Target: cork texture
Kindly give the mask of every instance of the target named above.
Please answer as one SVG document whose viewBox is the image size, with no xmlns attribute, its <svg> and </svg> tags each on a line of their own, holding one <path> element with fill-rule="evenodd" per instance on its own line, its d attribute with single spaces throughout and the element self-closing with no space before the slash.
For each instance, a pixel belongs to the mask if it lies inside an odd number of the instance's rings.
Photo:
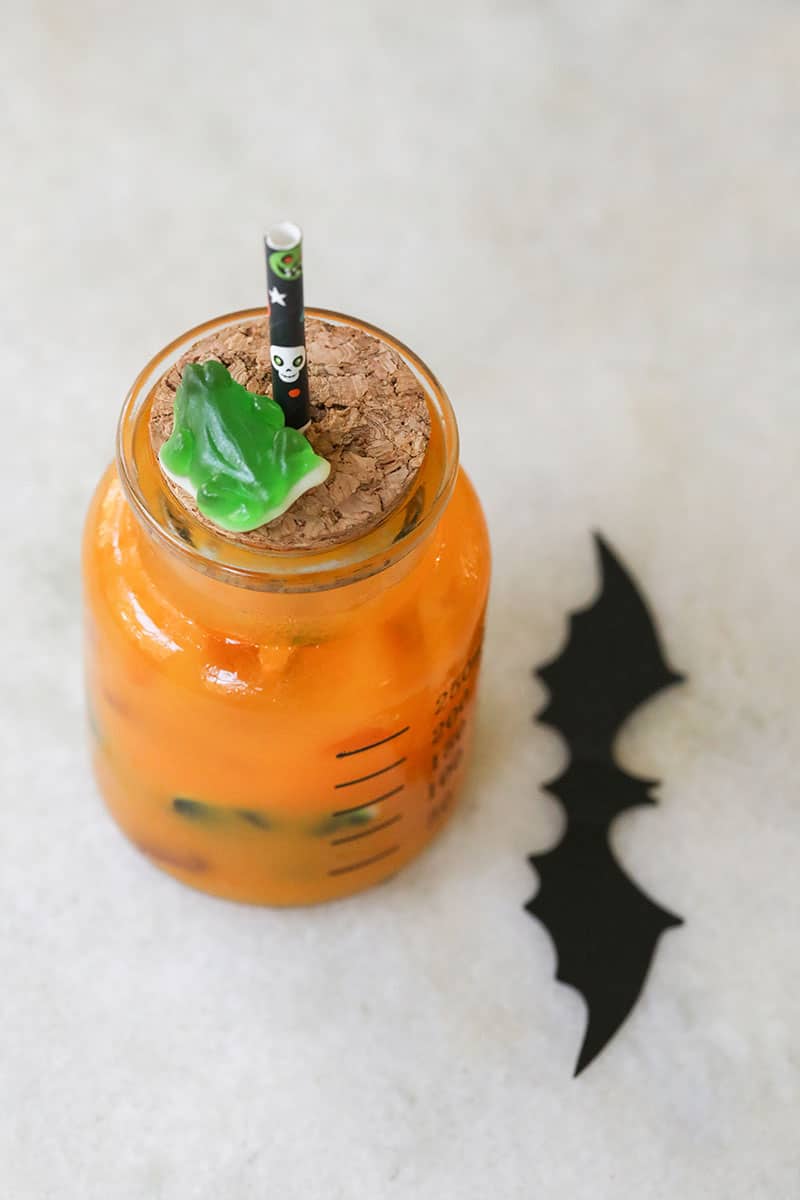
<svg viewBox="0 0 800 1200">
<path fill-rule="evenodd" d="M 164 477 L 179 502 L 201 522 L 228 539 L 253 548 L 273 551 L 331 546 L 367 533 L 406 498 L 423 462 L 430 435 L 430 418 L 422 386 L 400 356 L 381 340 L 361 330 L 308 317 L 306 323 L 311 422 L 305 433 L 314 450 L 332 464 L 327 482 L 301 496 L 290 510 L 274 521 L 248 533 L 231 533 L 219 529 L 200 514 L 191 496 Z M 225 365 L 236 380 L 257 394 L 272 395 L 267 318 L 231 326 L 196 342 L 157 384 L 150 414 L 150 438 L 156 454 L 172 432 L 174 399 L 185 364 L 216 359 Z"/>
</svg>

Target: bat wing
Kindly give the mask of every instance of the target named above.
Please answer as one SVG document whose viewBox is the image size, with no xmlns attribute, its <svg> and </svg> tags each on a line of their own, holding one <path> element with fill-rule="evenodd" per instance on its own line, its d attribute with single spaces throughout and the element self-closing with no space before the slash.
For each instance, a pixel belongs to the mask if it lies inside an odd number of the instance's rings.
<svg viewBox="0 0 800 1200">
<path fill-rule="evenodd" d="M 540 878 L 540 891 L 526 904 L 526 910 L 543 923 L 553 942 L 557 957 L 556 979 L 577 989 L 586 1002 L 588 1013 L 586 1031 L 575 1069 L 576 1076 L 595 1058 L 623 1024 L 641 993 L 659 937 L 668 928 L 682 924 L 681 919 L 658 906 L 631 881 L 614 859 L 603 831 L 572 828 L 555 850 L 529 858 Z"/>
<path fill-rule="evenodd" d="M 568 641 L 559 655 L 537 672 L 549 690 L 550 700 L 537 719 L 557 729 L 569 744 L 574 758 L 607 759 L 614 736 L 626 719 L 641 703 L 683 678 L 668 667 L 648 608 L 632 579 L 600 535 L 595 535 L 601 570 L 601 590 L 595 601 L 586 609 L 571 615 Z"/>
</svg>

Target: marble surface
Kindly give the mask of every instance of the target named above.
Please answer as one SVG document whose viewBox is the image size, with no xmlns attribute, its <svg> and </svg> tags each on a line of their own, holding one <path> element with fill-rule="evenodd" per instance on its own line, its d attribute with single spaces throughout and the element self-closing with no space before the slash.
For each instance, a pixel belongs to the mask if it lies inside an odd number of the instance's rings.
<svg viewBox="0 0 800 1200">
<path fill-rule="evenodd" d="M 703 4 L 507 0 L 269 5 L 262 0 L 144 4 L 10 0 L 0 44 L 3 263 L 0 278 L 5 493 L 0 618 L 5 685 L 0 754 L 0 1193 L 16 1200 L 290 1200 L 674 1197 L 791 1200 L 800 1194 L 798 999 L 800 992 L 800 792 L 797 745 L 800 419 L 800 8 L 786 0 L 708 0 Z M 261 233 L 266 221 L 286 214 L 305 225 L 308 301 L 360 314 L 400 335 L 436 368 L 458 407 L 465 461 L 485 501 L 496 556 L 477 750 L 465 802 L 443 838 L 415 865 L 375 894 L 312 911 L 262 912 L 202 898 L 149 867 L 106 819 L 87 770 L 80 665 L 79 529 L 91 489 L 109 457 L 119 403 L 138 368 L 167 339 L 207 316 L 262 300 Z M 558 648 L 568 610 L 587 601 L 595 583 L 590 530 L 599 527 L 636 571 L 658 610 L 671 658 L 692 680 L 643 709 L 623 734 L 620 755 L 631 768 L 663 779 L 660 808 L 622 818 L 613 839 L 633 875 L 688 923 L 664 938 L 643 1000 L 616 1042 L 575 1082 L 570 1074 L 585 1019 L 579 996 L 554 982 L 552 944 L 521 907 L 537 886 L 525 855 L 553 844 L 562 828 L 557 807 L 538 787 L 563 761 L 559 739 L 529 721 L 544 697 L 528 670 Z"/>
</svg>

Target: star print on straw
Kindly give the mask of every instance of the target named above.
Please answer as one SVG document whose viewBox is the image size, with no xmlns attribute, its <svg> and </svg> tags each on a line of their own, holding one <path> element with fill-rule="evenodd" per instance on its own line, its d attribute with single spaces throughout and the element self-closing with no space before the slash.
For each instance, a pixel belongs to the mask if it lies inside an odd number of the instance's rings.
<svg viewBox="0 0 800 1200">
<path fill-rule="evenodd" d="M 286 294 L 279 291 L 277 287 L 272 287 L 269 291 L 269 298 L 271 303 L 275 304 L 279 304 L 284 307 L 286 306 Z"/>
</svg>

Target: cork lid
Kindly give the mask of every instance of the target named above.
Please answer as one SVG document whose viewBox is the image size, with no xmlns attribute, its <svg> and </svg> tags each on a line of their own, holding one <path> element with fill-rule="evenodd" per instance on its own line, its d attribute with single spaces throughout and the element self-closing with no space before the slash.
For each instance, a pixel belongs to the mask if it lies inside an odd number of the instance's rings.
<svg viewBox="0 0 800 1200">
<path fill-rule="evenodd" d="M 307 317 L 306 326 L 311 423 L 305 433 L 315 452 L 332 464 L 328 481 L 301 496 L 288 511 L 271 523 L 246 533 L 232 533 L 219 529 L 200 514 L 192 497 L 166 476 L 165 481 L 182 506 L 217 535 L 257 550 L 307 550 L 331 546 L 366 533 L 406 500 L 421 467 L 430 437 L 430 418 L 423 388 L 407 364 L 387 343 L 361 329 Z M 267 318 L 231 325 L 196 342 L 156 385 L 149 419 L 151 443 L 156 454 L 172 432 L 174 399 L 184 366 L 190 362 L 221 361 L 237 381 L 256 394 L 272 395 Z"/>
</svg>

